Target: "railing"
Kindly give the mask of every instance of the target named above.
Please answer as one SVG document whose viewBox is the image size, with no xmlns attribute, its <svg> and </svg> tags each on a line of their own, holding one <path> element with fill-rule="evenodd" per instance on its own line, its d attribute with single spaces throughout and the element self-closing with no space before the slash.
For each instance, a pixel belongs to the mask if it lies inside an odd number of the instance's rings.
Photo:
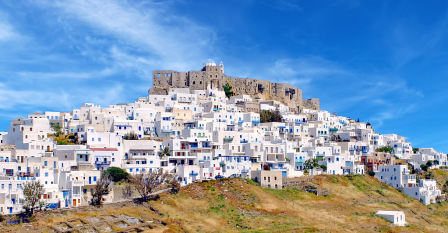
<svg viewBox="0 0 448 233">
<path fill-rule="evenodd" d="M 224 141 L 233 141 L 233 138 L 224 138 Z"/>
<path fill-rule="evenodd" d="M 37 178 L 33 177 L 18 177 L 18 180 L 34 180 Z"/>
<path fill-rule="evenodd" d="M 171 133 L 172 131 L 172 129 L 162 129 L 161 132 L 164 133 Z"/>
<path fill-rule="evenodd" d="M 188 174 L 191 176 L 198 176 L 198 173 L 194 173 L 192 172 Z"/>
<path fill-rule="evenodd" d="M 304 163 L 305 161 L 305 159 L 295 159 L 295 162 L 298 163 Z"/>
<path fill-rule="evenodd" d="M 198 129 L 203 130 L 205 128 L 201 126 L 199 127 L 198 128 Z"/>
<path fill-rule="evenodd" d="M 199 163 L 203 163 L 205 161 L 203 160 L 199 160 Z"/>
<path fill-rule="evenodd" d="M 244 139 L 239 141 L 241 142 L 239 143 L 248 143 L 248 141 Z"/>
<path fill-rule="evenodd" d="M 252 123 L 260 123 L 260 120 L 253 120 Z"/>
<path fill-rule="evenodd" d="M 72 194 L 72 198 L 81 198 L 81 194 Z"/>
<path fill-rule="evenodd" d="M 213 111 L 217 111 L 222 110 L 222 108 L 213 108 Z"/>
<path fill-rule="evenodd" d="M 204 135 L 199 135 L 196 137 L 201 138 L 207 137 Z"/>
<path fill-rule="evenodd" d="M 338 131 L 338 129 L 336 128 L 331 128 L 328 130 L 333 131 Z"/>
<path fill-rule="evenodd" d="M 111 163 L 111 161 L 96 161 L 95 164 L 98 165 L 110 165 Z"/>
<path fill-rule="evenodd" d="M 244 120 L 238 120 L 238 123 L 244 123 Z"/>
<path fill-rule="evenodd" d="M 245 169 L 241 170 L 241 173 L 249 173 L 251 171 L 247 169 L 243 170 Z"/>
<path fill-rule="evenodd" d="M 206 148 L 211 148 L 212 146 L 208 144 L 203 144 L 203 146 L 201 147 Z"/>
<path fill-rule="evenodd" d="M 27 172 L 18 172 L 18 174 L 16 174 L 20 177 L 32 177 L 35 175 L 33 173 Z"/>
<path fill-rule="evenodd" d="M 84 181 L 72 181 L 72 185 L 75 186 L 83 186 L 84 185 Z"/>
<path fill-rule="evenodd" d="M 198 148 L 198 145 L 192 145 L 194 144 L 190 145 L 190 148 Z"/>
</svg>

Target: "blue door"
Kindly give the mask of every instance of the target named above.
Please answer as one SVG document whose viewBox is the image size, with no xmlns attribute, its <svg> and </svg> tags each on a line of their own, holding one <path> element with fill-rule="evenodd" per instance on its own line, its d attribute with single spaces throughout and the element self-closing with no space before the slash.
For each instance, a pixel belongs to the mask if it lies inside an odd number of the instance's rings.
<svg viewBox="0 0 448 233">
<path fill-rule="evenodd" d="M 89 184 L 91 184 L 91 177 L 89 177 Z"/>
<path fill-rule="evenodd" d="M 9 207 L 10 211 L 8 212 L 12 214 L 13 208 L 14 207 Z"/>
<path fill-rule="evenodd" d="M 286 171 L 282 171 L 282 177 L 285 178 L 287 177 L 287 172 Z"/>
</svg>

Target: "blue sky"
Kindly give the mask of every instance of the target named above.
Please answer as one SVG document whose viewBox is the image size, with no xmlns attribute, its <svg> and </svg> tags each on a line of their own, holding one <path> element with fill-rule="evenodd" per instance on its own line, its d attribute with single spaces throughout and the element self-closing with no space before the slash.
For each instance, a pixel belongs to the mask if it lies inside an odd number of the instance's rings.
<svg viewBox="0 0 448 233">
<path fill-rule="evenodd" d="M 363 121 L 370 121 L 378 133 L 396 133 L 406 137 L 416 147 L 433 147 L 438 151 L 448 152 L 447 125 L 446 121 L 448 98 L 446 93 L 448 69 L 448 2 L 400 1 L 227 1 L 138 1 L 100 0 L 52 1 L 42 0 L 16 1 L 0 0 L 0 130 L 6 130 L 12 118 L 26 117 L 27 113 L 49 111 L 69 111 L 85 102 L 106 105 L 132 101 L 146 94 L 151 85 L 151 71 L 157 69 L 170 69 L 180 71 L 199 70 L 206 61 L 224 62 L 226 74 L 235 77 L 264 79 L 276 82 L 290 83 L 302 89 L 304 98 L 320 98 L 322 109 Z"/>
</svg>

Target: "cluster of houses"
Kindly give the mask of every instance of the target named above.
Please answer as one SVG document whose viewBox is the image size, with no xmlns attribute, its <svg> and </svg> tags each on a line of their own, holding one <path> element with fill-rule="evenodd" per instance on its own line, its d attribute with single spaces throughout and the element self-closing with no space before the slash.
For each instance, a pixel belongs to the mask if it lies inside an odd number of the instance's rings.
<svg viewBox="0 0 448 233">
<path fill-rule="evenodd" d="M 119 167 L 132 174 L 160 169 L 175 174 L 182 185 L 205 180 L 223 177 L 239 177 L 256 179 L 266 187 L 281 188 L 281 178 L 323 174 L 364 174 L 373 170 L 378 179 L 427 204 L 435 202 L 436 197 L 442 195 L 434 180 L 416 180 L 416 175 L 411 173 L 407 165 L 394 165 L 397 157 L 416 168 L 430 160 L 434 161 L 431 168 L 447 166 L 447 156 L 431 148 L 420 148 L 417 152 L 404 137 L 393 134 L 383 135 L 375 132 L 369 123 L 360 122 L 321 110 L 304 109 L 299 113 L 290 112 L 288 106 L 278 101 L 255 99 L 248 95 L 238 95 L 227 98 L 225 92 L 209 88 L 205 90 L 191 90 L 187 88 L 170 88 L 166 95 L 151 95 L 140 98 L 135 102 L 104 107 L 88 103 L 70 112 L 56 112 L 34 113 L 22 118 L 13 119 L 7 132 L 0 132 L 0 213 L 13 214 L 22 211 L 24 183 L 34 180 L 40 181 L 44 187 L 44 194 L 39 198 L 49 205 L 65 208 L 89 204 L 94 187 L 102 172 L 110 167 Z M 282 115 L 282 122 L 265 122 L 259 115 L 264 111 L 274 111 Z M 59 132 L 67 137 L 69 143 L 58 141 L 53 135 Z M 309 167 L 305 161 L 317 159 L 320 166 Z M 377 148 L 392 147 L 392 152 L 377 152 Z M 114 198 L 112 193 L 104 197 L 104 202 L 111 202 Z"/>
</svg>

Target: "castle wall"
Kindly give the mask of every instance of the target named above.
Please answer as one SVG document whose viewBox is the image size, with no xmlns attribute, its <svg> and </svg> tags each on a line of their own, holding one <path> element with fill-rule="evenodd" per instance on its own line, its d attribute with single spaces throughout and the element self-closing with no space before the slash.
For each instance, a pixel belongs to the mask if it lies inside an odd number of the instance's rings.
<svg viewBox="0 0 448 233">
<path fill-rule="evenodd" d="M 213 63 L 207 63 L 201 71 L 178 72 L 170 70 L 163 70 L 153 71 L 153 88 L 158 87 L 157 91 L 152 92 L 162 93 L 161 88 L 167 87 L 184 88 L 188 87 L 191 90 L 206 90 L 209 85 L 220 90 L 223 90 L 222 86 L 230 83 L 233 91 L 236 95 L 243 94 L 255 95 L 260 94 L 264 96 L 268 100 L 270 99 L 280 101 L 286 104 L 292 109 L 294 109 L 299 112 L 303 107 L 316 110 L 320 109 L 319 99 L 315 99 L 303 100 L 302 90 L 289 84 L 279 83 L 271 83 L 270 81 L 246 78 L 234 78 L 224 75 L 224 66 L 217 66 Z"/>
</svg>

